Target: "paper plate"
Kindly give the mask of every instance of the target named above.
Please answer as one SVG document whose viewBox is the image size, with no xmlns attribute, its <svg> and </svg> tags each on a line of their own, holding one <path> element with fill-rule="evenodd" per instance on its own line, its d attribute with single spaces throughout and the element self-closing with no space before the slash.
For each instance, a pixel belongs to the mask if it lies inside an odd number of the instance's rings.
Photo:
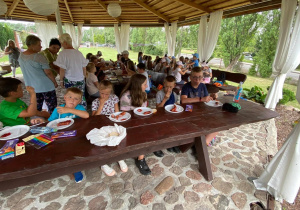
<svg viewBox="0 0 300 210">
<path fill-rule="evenodd" d="M 74 122 L 75 121 L 71 118 L 63 118 L 55 120 L 54 120 L 50 122 L 45 126 L 49 127 L 54 128 L 58 130 L 64 129 L 70 127 Z M 61 126 L 57 126 L 58 123 L 61 122 L 67 121 L 70 120 L 71 122 L 70 124 Z"/>
<path fill-rule="evenodd" d="M 111 121 L 116 122 L 124 122 L 130 119 L 131 118 L 131 114 L 127 112 L 125 112 L 125 115 L 121 116 L 120 116 L 118 120 L 112 117 L 112 115 L 117 116 L 121 114 L 123 112 L 116 112 L 114 113 L 108 116 L 110 117 L 108 117 Z"/>
<path fill-rule="evenodd" d="M 168 112 L 173 113 L 180 113 L 184 111 L 184 108 L 182 106 L 178 105 L 176 105 L 176 110 L 178 111 L 174 112 L 170 110 L 174 107 L 174 104 L 172 104 L 170 105 L 165 106 L 165 110 Z"/>
<path fill-rule="evenodd" d="M 145 107 L 139 107 L 137 108 L 136 108 L 133 110 L 135 114 L 139 115 L 140 116 L 147 116 L 152 114 L 153 113 L 151 108 Z M 146 114 L 143 113 L 147 112 L 150 111 L 150 113 Z"/>
<path fill-rule="evenodd" d="M 9 128 L 4 128 L 4 130 L 0 131 L 0 140 L 8 140 L 12 139 L 17 138 L 27 133 L 30 129 L 30 127 L 26 125 L 17 125 L 19 126 L 7 127 Z M 1 137 L 2 135 L 7 134 L 9 133 L 11 134 L 6 137 Z"/>
<path fill-rule="evenodd" d="M 206 105 L 213 107 L 219 107 L 223 105 L 220 101 L 212 100 L 208 102 L 205 102 Z M 217 101 L 217 105 L 216 103 Z"/>
</svg>

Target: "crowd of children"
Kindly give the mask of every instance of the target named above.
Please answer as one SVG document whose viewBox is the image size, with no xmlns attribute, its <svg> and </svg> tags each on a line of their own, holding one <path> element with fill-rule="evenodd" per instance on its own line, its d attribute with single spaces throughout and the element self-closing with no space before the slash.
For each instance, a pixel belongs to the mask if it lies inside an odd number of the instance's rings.
<svg viewBox="0 0 300 210">
<path fill-rule="evenodd" d="M 176 84 L 186 84 L 182 87 L 181 98 L 182 103 L 206 102 L 212 99 L 208 93 L 203 79 L 210 76 L 209 68 L 199 67 L 198 57 L 197 53 L 193 55 L 194 59 L 190 61 L 182 57 L 176 62 L 175 57 L 170 58 L 166 55 L 162 58 L 157 58 L 152 62 L 152 58 L 141 53 L 138 54 L 138 65 L 132 69 L 132 62 L 128 57 L 128 51 L 124 51 L 122 56 L 118 55 L 116 63 L 111 61 L 110 65 L 123 67 L 132 76 L 120 95 L 120 100 L 113 92 L 113 84 L 105 78 L 103 71 L 109 67 L 101 57 L 102 53 L 99 51 L 96 56 L 89 54 L 86 57 L 89 61 L 86 67 L 87 72 L 85 76 L 87 92 L 90 96 L 94 97 L 91 108 L 92 116 L 99 115 L 109 115 L 116 112 L 133 110 L 137 107 L 147 107 L 147 95 L 150 91 L 149 79 L 146 69 L 151 66 L 152 70 L 156 68 L 165 73 L 168 73 L 168 68 L 173 65 L 169 75 L 164 80 L 163 89 L 157 92 L 156 97 L 156 107 L 163 107 L 167 105 L 178 103 L 178 95 L 173 90 Z M 13 78 L 0 78 L 0 95 L 5 98 L 0 104 L 0 121 L 5 126 L 9 126 L 29 124 L 35 124 L 55 120 L 61 118 L 89 118 L 89 114 L 84 106 L 80 105 L 84 93 L 80 88 L 74 87 L 67 88 L 64 98 L 65 103 L 56 107 L 50 115 L 48 112 L 37 110 L 37 100 L 34 88 L 27 86 L 26 89 L 30 95 L 30 104 L 28 105 L 21 100 L 23 93 L 22 85 L 20 80 Z M 145 154 L 137 154 L 136 165 L 142 175 L 150 175 L 151 171 L 145 159 Z M 112 176 L 116 173 L 109 165 L 104 165 L 100 167 L 107 176 Z M 180 78 L 184 74 L 193 66 L 190 77 L 191 81 L 187 83 Z M 118 161 L 122 172 L 126 172 L 128 168 L 124 160 Z M 77 183 L 83 179 L 83 175 L 80 171 L 73 174 Z M 207 135 L 207 140 L 208 145 L 216 135 L 216 133 Z M 169 152 L 179 153 L 180 151 L 178 147 L 167 148 Z M 160 150 L 153 153 L 159 157 L 165 155 Z"/>
</svg>

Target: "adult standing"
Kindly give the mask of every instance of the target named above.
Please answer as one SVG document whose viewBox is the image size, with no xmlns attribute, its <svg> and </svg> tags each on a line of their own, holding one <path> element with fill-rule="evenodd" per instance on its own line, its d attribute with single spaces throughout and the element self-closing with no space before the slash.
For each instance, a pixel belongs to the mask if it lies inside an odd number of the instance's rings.
<svg viewBox="0 0 300 210">
<path fill-rule="evenodd" d="M 136 73 L 136 68 L 132 60 L 130 59 L 129 58 L 129 52 L 126 50 L 125 49 L 122 53 L 123 57 L 123 62 L 124 64 L 127 68 L 128 74 L 132 74 L 131 75 L 135 73 Z"/>
<path fill-rule="evenodd" d="M 19 65 L 18 59 L 20 55 L 20 49 L 15 46 L 15 42 L 12 40 L 8 40 L 8 44 L 5 50 L 5 55 L 9 55 L 9 62 L 12 68 L 13 77 L 15 78 L 16 68 L 20 66 Z"/>
<path fill-rule="evenodd" d="M 42 111 L 43 100 L 49 108 L 50 115 L 57 106 L 57 100 L 56 93 L 55 89 L 58 85 L 53 75 L 50 67 L 45 57 L 39 53 L 42 50 L 41 41 L 39 37 L 33 35 L 29 35 L 26 39 L 26 44 L 28 48 L 27 50 L 20 54 L 19 61 L 23 75 L 26 86 L 30 86 L 34 87 L 36 93 L 37 103 L 37 110 Z"/>
<path fill-rule="evenodd" d="M 61 47 L 61 45 L 58 39 L 57 38 L 53 38 L 50 40 L 49 47 L 49 48 L 44 49 L 46 50 L 41 51 L 41 54 L 44 55 L 48 62 L 54 76 L 55 78 L 59 73 L 59 67 L 53 64 L 54 61 L 56 61 L 58 55 L 57 55 Z"/>
<path fill-rule="evenodd" d="M 76 87 L 80 89 L 84 94 L 85 91 L 85 80 L 84 80 L 86 73 L 86 67 L 89 61 L 83 56 L 81 52 L 73 48 L 72 43 L 72 39 L 69 34 L 65 33 L 58 38 L 61 44 L 61 45 L 64 49 L 60 52 L 54 64 L 60 67 L 60 86 L 63 88 Z M 83 94 L 81 103 L 86 109 L 86 100 L 84 96 Z"/>
</svg>

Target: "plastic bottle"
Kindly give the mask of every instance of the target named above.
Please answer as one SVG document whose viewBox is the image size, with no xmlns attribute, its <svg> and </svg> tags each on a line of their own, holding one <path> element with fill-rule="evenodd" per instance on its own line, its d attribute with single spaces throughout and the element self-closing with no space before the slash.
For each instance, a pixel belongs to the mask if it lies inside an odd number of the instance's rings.
<svg viewBox="0 0 300 210">
<path fill-rule="evenodd" d="M 238 103 L 242 93 L 243 87 L 242 88 L 243 82 L 240 82 L 239 86 L 238 86 L 234 96 L 233 101 L 236 103 Z"/>
<path fill-rule="evenodd" d="M 32 128 L 31 128 L 30 132 L 33 133 L 50 133 L 58 131 L 56 130 L 58 129 L 47 127 L 34 127 Z"/>
</svg>

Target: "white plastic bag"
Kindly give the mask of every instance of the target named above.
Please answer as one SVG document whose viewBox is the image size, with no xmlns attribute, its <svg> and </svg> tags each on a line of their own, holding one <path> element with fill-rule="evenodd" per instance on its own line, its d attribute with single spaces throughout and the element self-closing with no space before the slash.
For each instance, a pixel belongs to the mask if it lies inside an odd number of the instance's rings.
<svg viewBox="0 0 300 210">
<path fill-rule="evenodd" d="M 90 143 L 99 146 L 114 146 L 119 145 L 120 142 L 125 138 L 127 134 L 126 132 L 126 128 L 122 126 L 118 126 L 117 124 L 114 124 L 114 126 L 105 126 L 99 129 L 97 128 L 92 129 L 88 134 L 86 134 L 87 139 L 90 140 Z M 110 136 L 110 132 L 111 134 L 112 132 L 116 132 L 120 135 L 118 136 Z"/>
</svg>

